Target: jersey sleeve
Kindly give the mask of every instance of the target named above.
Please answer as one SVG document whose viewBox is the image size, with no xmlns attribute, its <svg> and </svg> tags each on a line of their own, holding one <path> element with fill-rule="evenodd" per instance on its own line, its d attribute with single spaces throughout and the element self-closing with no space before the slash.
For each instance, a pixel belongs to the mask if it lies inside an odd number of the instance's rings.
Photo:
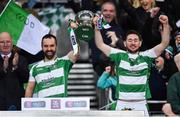
<svg viewBox="0 0 180 117">
<path fill-rule="evenodd" d="M 111 60 L 116 62 L 120 61 L 121 57 L 123 54 L 124 53 L 126 52 L 123 50 L 118 49 L 114 48 L 111 48 L 111 53 L 110 51 L 109 57 Z"/>
<path fill-rule="evenodd" d="M 29 82 L 35 82 L 35 79 L 33 75 L 34 68 L 35 66 L 33 65 L 29 65 L 30 72 L 29 73 Z"/>
<path fill-rule="evenodd" d="M 141 55 L 146 56 L 150 58 L 156 58 L 157 56 L 153 47 L 152 49 L 150 49 L 140 53 Z"/>
</svg>

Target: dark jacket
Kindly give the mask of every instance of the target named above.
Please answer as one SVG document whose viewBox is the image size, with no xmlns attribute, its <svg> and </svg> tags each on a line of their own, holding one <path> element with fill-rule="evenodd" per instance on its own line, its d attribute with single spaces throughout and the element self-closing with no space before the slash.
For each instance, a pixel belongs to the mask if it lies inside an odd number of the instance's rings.
<svg viewBox="0 0 180 117">
<path fill-rule="evenodd" d="M 159 26 L 160 24 L 159 19 L 159 15 L 163 12 L 160 12 L 153 18 L 150 17 L 150 12 L 146 12 L 142 7 L 135 8 L 127 1 L 129 0 L 119 0 L 120 6 L 121 7 L 127 12 L 130 17 L 131 17 L 134 29 L 138 31 L 141 35 L 143 40 L 143 43 L 141 48 L 142 50 L 146 50 L 151 48 L 155 46 L 161 42 L 161 36 L 159 30 Z"/>
<path fill-rule="evenodd" d="M 174 74 L 169 80 L 167 88 L 167 102 L 171 104 L 172 110 L 174 113 L 179 114 L 180 114 L 180 72 L 178 72 Z"/>
<path fill-rule="evenodd" d="M 19 56 L 19 62 L 17 66 L 17 69 L 13 70 L 12 67 L 12 62 L 14 55 L 14 53 L 12 53 L 10 58 L 9 59 L 9 65 L 6 72 L 3 69 L 3 61 L 4 61 L 2 57 L 0 55 L 0 110 L 20 110 L 21 108 L 21 97 L 24 97 L 25 92 L 23 84 L 27 82 L 28 80 L 29 74 L 28 65 L 26 60 L 23 56 Z"/>
<path fill-rule="evenodd" d="M 167 92 L 166 88 L 167 76 L 165 76 L 164 70 L 160 71 L 158 71 L 155 67 L 154 65 L 151 69 L 151 72 L 149 80 L 150 89 L 152 98 L 150 99 L 155 100 L 166 100 L 166 94 L 167 96 L 166 92 Z"/>
<path fill-rule="evenodd" d="M 180 15 L 179 10 L 180 12 L 180 6 L 179 8 L 180 4 L 180 0 L 165 0 L 167 1 L 166 5 L 167 3 L 166 7 L 167 6 L 168 13 L 169 11 L 171 15 L 172 13 L 173 19 L 176 23 L 179 19 L 180 21 Z"/>
<path fill-rule="evenodd" d="M 89 42 L 89 46 L 91 50 L 91 55 L 93 67 L 96 72 L 97 72 L 98 76 L 100 76 L 103 72 L 108 63 L 109 59 L 98 49 L 95 43 L 95 40 L 93 39 Z M 111 39 L 108 37 L 107 36 L 107 32 L 109 31 L 113 31 L 117 34 L 116 35 L 119 39 L 119 40 L 116 45 L 117 46 L 119 47 L 117 48 L 124 49 L 125 49 L 123 42 L 122 36 L 123 38 L 124 33 L 121 27 L 116 24 L 115 22 L 111 22 L 110 24 L 111 28 L 107 29 L 105 29 L 101 30 L 101 33 L 104 43 L 108 45 L 111 43 Z"/>
</svg>

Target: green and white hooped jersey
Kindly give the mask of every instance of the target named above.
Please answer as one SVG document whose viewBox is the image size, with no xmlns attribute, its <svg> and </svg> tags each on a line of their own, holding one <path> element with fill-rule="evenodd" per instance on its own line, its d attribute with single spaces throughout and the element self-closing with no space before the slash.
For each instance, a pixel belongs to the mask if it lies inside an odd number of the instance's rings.
<svg viewBox="0 0 180 117">
<path fill-rule="evenodd" d="M 44 60 L 41 61 L 33 65 L 30 70 L 30 76 L 29 81 L 32 82 L 36 82 L 36 86 L 37 96 L 42 98 L 45 97 L 67 97 L 67 81 L 69 72 L 72 67 L 73 63 L 71 62 L 67 56 L 61 58 L 57 58 L 54 60 L 45 62 Z"/>
<path fill-rule="evenodd" d="M 116 72 L 118 76 L 118 82 L 116 90 L 116 96 L 118 99 L 133 100 L 140 100 L 150 98 L 151 96 L 150 92 L 149 87 L 148 79 L 150 75 L 150 67 L 155 57 L 156 58 L 157 57 L 153 49 L 148 50 L 143 52 L 139 52 L 138 54 L 131 54 L 125 51 L 116 49 L 115 48 L 111 48 L 111 54 L 108 56 L 112 59 L 111 60 L 115 62 L 116 66 Z"/>
</svg>

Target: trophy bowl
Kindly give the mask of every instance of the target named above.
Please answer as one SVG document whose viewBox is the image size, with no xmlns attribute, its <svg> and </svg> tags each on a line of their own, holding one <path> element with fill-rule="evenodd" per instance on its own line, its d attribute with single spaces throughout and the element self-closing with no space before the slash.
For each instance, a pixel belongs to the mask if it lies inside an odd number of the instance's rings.
<svg viewBox="0 0 180 117">
<path fill-rule="evenodd" d="M 92 22 L 94 15 L 94 13 L 88 10 L 85 10 L 78 12 L 75 18 L 75 19 L 78 23 L 79 24 L 77 29 L 75 31 L 76 37 L 81 40 L 86 41 L 90 41 L 94 36 L 94 32 Z"/>
</svg>

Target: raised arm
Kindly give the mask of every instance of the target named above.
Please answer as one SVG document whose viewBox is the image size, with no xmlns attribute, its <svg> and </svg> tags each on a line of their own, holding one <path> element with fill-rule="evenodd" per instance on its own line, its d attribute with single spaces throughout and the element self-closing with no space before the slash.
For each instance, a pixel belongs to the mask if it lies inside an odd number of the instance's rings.
<svg viewBox="0 0 180 117">
<path fill-rule="evenodd" d="M 73 51 L 70 51 L 67 55 L 71 61 L 71 62 L 75 63 L 78 59 L 80 55 L 79 56 L 80 52 L 80 49 L 78 44 L 76 38 L 73 39 L 75 40 L 73 44 L 72 45 L 72 40 L 71 42 L 73 49 Z M 78 23 L 76 22 L 71 21 L 69 24 L 69 28 L 75 29 L 78 28 Z M 75 31 L 71 30 L 70 35 L 70 39 L 72 39 L 72 37 L 76 37 L 74 32 Z"/>
<path fill-rule="evenodd" d="M 112 86 L 116 86 L 117 84 L 117 80 L 116 76 L 112 76 L 110 73 L 111 70 L 111 66 L 108 66 L 104 69 L 106 69 L 103 73 L 98 80 L 97 85 L 97 87 L 103 89 L 108 88 Z"/>
<path fill-rule="evenodd" d="M 102 36 L 99 30 L 100 29 L 97 29 L 96 25 L 97 27 L 96 23 L 97 24 L 98 17 L 95 17 L 93 20 L 93 22 L 95 26 L 95 41 L 97 48 L 98 48 L 107 56 L 109 56 L 111 49 L 111 47 L 103 42 Z"/>
<path fill-rule="evenodd" d="M 161 43 L 154 47 L 155 52 L 158 57 L 165 49 L 169 44 L 170 38 L 170 28 L 168 20 L 168 17 L 165 15 L 160 15 L 159 20 L 160 21 L 162 25 L 161 38 L 162 38 Z"/>
<path fill-rule="evenodd" d="M 99 30 L 97 29 L 95 29 L 95 42 L 97 47 L 107 56 L 109 56 L 111 49 L 111 47 L 103 42 L 102 36 Z"/>
<path fill-rule="evenodd" d="M 76 54 L 75 55 L 73 51 L 70 51 L 67 56 L 68 56 L 70 60 L 74 63 L 77 61 L 80 55 L 79 56 L 79 52 Z"/>
</svg>

